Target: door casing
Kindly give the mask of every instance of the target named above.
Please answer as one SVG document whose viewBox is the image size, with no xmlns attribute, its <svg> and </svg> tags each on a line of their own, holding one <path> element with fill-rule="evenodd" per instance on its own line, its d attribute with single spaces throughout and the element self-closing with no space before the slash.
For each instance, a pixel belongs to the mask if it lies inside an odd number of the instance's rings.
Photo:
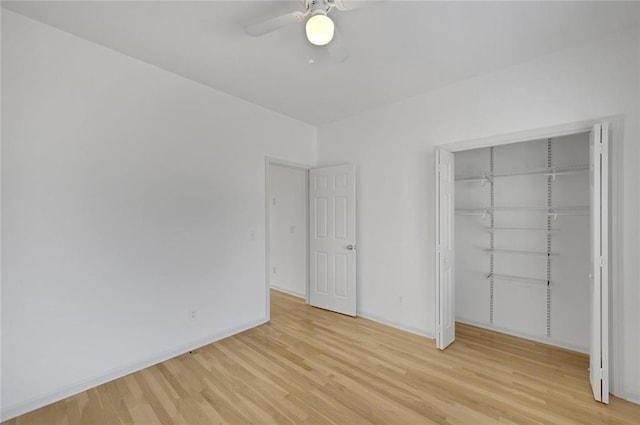
<svg viewBox="0 0 640 425">
<path fill-rule="evenodd" d="M 610 392 L 615 395 L 622 395 L 621 387 L 622 379 L 621 373 L 623 340 L 623 304 L 621 283 L 623 276 L 622 260 L 623 256 L 623 212 L 622 208 L 624 172 L 623 167 L 623 154 L 622 133 L 624 122 L 622 115 L 617 115 L 535 129 L 437 145 L 434 147 L 453 153 L 462 151 L 548 138 L 554 138 L 576 134 L 590 132 L 596 124 L 607 122 L 610 129 L 609 152 L 609 217 L 608 221 L 609 235 L 609 306 L 609 378 Z M 437 289 L 435 288 L 435 322 L 437 325 L 440 306 Z M 437 246 L 434 246 L 434 259 L 438 262 Z M 438 276 L 434 276 L 435 287 L 438 285 Z M 436 222 L 435 235 L 438 231 L 438 223 Z M 433 166 L 436 162 L 432 160 L 429 165 Z M 434 270 L 438 270 L 438 266 L 434 264 Z M 435 208 L 439 208 L 436 202 Z"/>
<path fill-rule="evenodd" d="M 267 320 L 271 320 L 270 309 L 270 291 L 271 287 L 270 278 L 271 274 L 270 235 L 270 192 L 269 167 L 273 166 L 288 167 L 305 171 L 305 182 L 306 192 L 305 209 L 306 225 L 304 230 L 308 236 L 309 230 L 309 222 L 308 197 L 309 173 L 310 165 L 301 164 L 270 157 L 266 157 L 265 160 L 265 280 L 266 302 L 266 314 Z M 308 252 L 309 246 L 307 237 L 305 260 L 306 279 L 305 286 L 305 302 L 309 303 L 309 265 Z"/>
<path fill-rule="evenodd" d="M 270 291 L 271 287 L 270 280 L 271 261 L 270 248 L 270 199 L 269 192 L 270 184 L 268 171 L 270 166 L 278 166 L 304 170 L 306 175 L 306 197 L 305 208 L 306 224 L 305 231 L 307 235 L 307 240 L 305 258 L 306 279 L 305 286 L 305 303 L 310 305 L 310 279 L 309 274 L 310 270 L 309 255 L 309 246 L 310 240 L 309 236 L 310 224 L 309 220 L 310 216 L 309 203 L 309 171 L 314 167 L 310 165 L 292 162 L 272 157 L 265 157 L 265 165 L 264 169 L 265 175 L 265 284 L 266 304 L 265 308 L 267 321 L 271 321 L 270 300 Z"/>
</svg>

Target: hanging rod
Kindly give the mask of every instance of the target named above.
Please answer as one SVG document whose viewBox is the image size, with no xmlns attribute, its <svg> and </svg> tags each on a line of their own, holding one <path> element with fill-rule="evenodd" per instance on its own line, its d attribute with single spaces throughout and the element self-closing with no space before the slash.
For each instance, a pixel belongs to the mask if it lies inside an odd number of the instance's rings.
<svg viewBox="0 0 640 425">
<path fill-rule="evenodd" d="M 551 256 L 555 256 L 558 254 L 536 251 L 517 250 L 505 249 L 487 249 L 484 251 L 500 255 L 524 255 L 537 256 L 546 257 Z"/>
<path fill-rule="evenodd" d="M 488 175 L 482 172 L 481 176 L 476 176 L 464 177 L 455 179 L 456 182 L 467 183 L 480 182 L 482 187 L 483 186 L 488 182 L 493 183 L 493 178 Z"/>
<path fill-rule="evenodd" d="M 488 208 L 483 208 L 485 209 L 456 209 L 455 212 L 456 215 L 473 216 L 481 216 L 483 220 L 485 219 L 487 215 L 493 215 L 492 211 Z"/>
<path fill-rule="evenodd" d="M 543 284 L 550 285 L 551 281 L 547 280 L 527 277 L 508 275 L 497 274 L 493 273 L 489 273 L 486 277 L 487 280 L 493 279 L 494 280 L 510 281 L 514 282 L 528 283 Z"/>
</svg>

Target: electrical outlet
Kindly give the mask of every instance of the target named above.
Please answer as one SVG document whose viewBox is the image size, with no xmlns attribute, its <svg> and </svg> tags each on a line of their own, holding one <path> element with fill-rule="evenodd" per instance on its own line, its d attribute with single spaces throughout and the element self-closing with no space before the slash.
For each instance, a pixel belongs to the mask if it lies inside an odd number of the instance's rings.
<svg viewBox="0 0 640 425">
<path fill-rule="evenodd" d="M 195 309 L 193 309 L 188 312 L 188 317 L 189 321 L 195 321 L 198 317 L 198 311 Z"/>
<path fill-rule="evenodd" d="M 278 273 L 277 272 L 276 266 L 273 266 L 272 269 L 272 273 L 274 274 Z"/>
<path fill-rule="evenodd" d="M 291 225 L 290 228 L 290 233 L 293 234 L 295 233 L 296 229 L 295 225 Z"/>
<path fill-rule="evenodd" d="M 403 302 L 403 296 L 401 295 L 399 296 L 398 297 L 398 301 L 401 305 Z"/>
</svg>

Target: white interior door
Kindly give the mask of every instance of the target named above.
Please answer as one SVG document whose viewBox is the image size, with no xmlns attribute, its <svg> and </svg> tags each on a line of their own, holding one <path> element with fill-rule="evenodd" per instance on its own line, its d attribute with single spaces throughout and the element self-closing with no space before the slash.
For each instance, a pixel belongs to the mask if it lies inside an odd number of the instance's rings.
<svg viewBox="0 0 640 425">
<path fill-rule="evenodd" d="M 454 190 L 455 186 L 454 175 L 454 153 L 437 149 L 436 154 L 436 219 L 437 225 L 436 234 L 437 242 L 436 277 L 436 347 L 443 350 L 455 340 L 455 305 L 454 256 Z"/>
<path fill-rule="evenodd" d="M 310 274 L 309 303 L 314 306 L 353 316 L 356 316 L 356 245 L 355 210 L 356 206 L 355 167 L 351 164 L 311 169 L 309 183 L 310 220 L 309 225 L 309 254 Z"/>
<path fill-rule="evenodd" d="M 609 403 L 608 342 L 608 178 L 608 124 L 599 124 L 594 126 L 590 139 L 590 162 L 591 218 L 591 269 L 590 273 L 591 281 L 591 334 L 590 357 L 590 380 L 595 400 L 605 403 Z"/>
</svg>

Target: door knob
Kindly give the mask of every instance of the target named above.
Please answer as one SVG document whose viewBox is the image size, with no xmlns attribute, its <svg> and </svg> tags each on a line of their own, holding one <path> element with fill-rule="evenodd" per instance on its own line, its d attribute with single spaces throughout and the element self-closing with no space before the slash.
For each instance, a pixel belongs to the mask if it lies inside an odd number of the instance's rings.
<svg viewBox="0 0 640 425">
<path fill-rule="evenodd" d="M 346 248 L 351 251 L 351 250 L 355 250 L 355 245 L 349 244 Z"/>
</svg>

